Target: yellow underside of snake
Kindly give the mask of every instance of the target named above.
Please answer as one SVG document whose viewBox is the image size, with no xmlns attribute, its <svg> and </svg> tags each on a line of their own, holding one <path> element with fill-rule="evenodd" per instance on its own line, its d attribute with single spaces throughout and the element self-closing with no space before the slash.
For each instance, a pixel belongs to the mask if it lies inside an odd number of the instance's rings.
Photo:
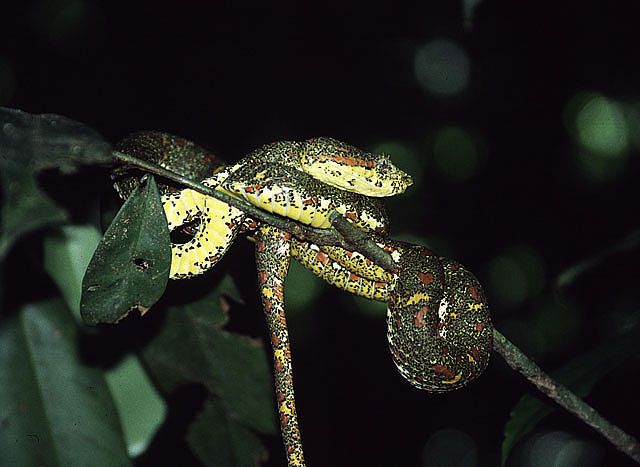
<svg viewBox="0 0 640 467">
<path fill-rule="evenodd" d="M 378 234 L 378 244 L 390 254 L 398 266 L 399 274 L 389 273 L 360 254 L 337 247 L 321 247 L 292 239 L 291 254 L 312 272 L 331 284 L 351 293 L 389 304 L 388 335 L 393 358 L 402 374 L 415 386 L 434 392 L 448 391 L 467 383 L 479 375 L 486 366 L 491 350 L 491 322 L 481 286 L 472 274 L 457 263 L 435 255 L 424 247 L 393 241 Z M 270 161 L 266 164 L 262 152 L 205 180 L 207 184 L 239 197 L 267 211 L 318 227 L 328 227 L 328 214 L 335 208 L 362 229 L 386 233 L 387 220 L 383 207 L 373 198 L 329 186 L 287 164 L 278 164 L 272 152 Z M 242 212 L 225 204 L 189 190 L 164 195 L 163 201 L 170 228 L 181 226 L 197 217 L 201 219 L 193 238 L 185 244 L 173 246 L 172 277 L 179 278 L 202 273 L 212 267 L 226 251 L 245 221 Z"/>
<path fill-rule="evenodd" d="M 318 228 L 330 228 L 329 215 L 334 210 L 350 219 L 357 227 L 382 233 L 386 232 L 388 220 L 381 202 L 374 198 L 356 196 L 351 192 L 322 182 L 304 170 L 309 170 L 309 166 L 296 162 L 301 158 L 291 153 L 292 147 L 299 148 L 299 143 L 273 143 L 251 154 L 237 164 L 219 171 L 203 181 L 206 185 L 243 199 L 264 210 Z M 203 273 L 213 267 L 225 253 L 240 230 L 245 217 L 241 211 L 226 204 L 192 190 L 187 189 L 163 195 L 162 200 L 170 231 L 187 229 L 191 236 L 185 242 L 172 244 L 172 261 L 170 277 L 174 279 L 186 278 Z M 347 158 L 343 150 L 339 160 L 347 159 L 358 176 L 352 176 L 354 186 L 365 184 L 376 186 L 386 195 L 405 188 L 410 182 L 408 176 L 396 169 L 385 177 L 377 177 L 374 170 L 362 182 L 363 167 L 354 163 L 355 157 Z M 319 142 L 312 140 L 311 146 L 317 154 Z M 385 168 L 393 167 L 389 161 L 384 163 Z M 345 166 L 342 171 L 347 175 L 349 166 Z M 321 164 L 327 164 L 327 155 Z M 311 153 L 312 149 L 307 149 L 305 154 Z M 369 193 L 377 193 L 372 188 Z M 328 140 L 335 145 L 335 140 Z"/>
</svg>

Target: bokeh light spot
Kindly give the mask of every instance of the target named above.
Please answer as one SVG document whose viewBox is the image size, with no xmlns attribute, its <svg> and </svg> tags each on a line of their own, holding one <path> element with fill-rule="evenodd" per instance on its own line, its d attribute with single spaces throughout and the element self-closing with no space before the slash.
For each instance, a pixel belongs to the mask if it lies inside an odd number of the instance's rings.
<svg viewBox="0 0 640 467">
<path fill-rule="evenodd" d="M 536 312 L 528 326 L 529 330 L 534 329 L 537 342 L 537 354 L 543 354 L 564 349 L 571 346 L 579 335 L 580 323 L 582 316 L 580 310 L 566 301 L 561 299 L 557 296 L 552 296 L 536 306 Z"/>
<path fill-rule="evenodd" d="M 13 70 L 11 66 L 7 61 L 0 57 L 0 105 L 4 105 L 8 103 L 14 95 L 15 89 L 15 76 Z"/>
<path fill-rule="evenodd" d="M 436 96 L 452 96 L 465 90 L 468 84 L 470 72 L 470 64 L 467 54 L 457 43 L 448 39 L 435 39 L 417 50 L 414 61 L 414 71 L 418 82 L 424 90 Z"/>
<path fill-rule="evenodd" d="M 467 434 L 459 430 L 449 429 L 442 429 L 430 436 L 423 449 L 422 460 L 422 466 L 443 466 L 474 467 L 478 465 L 478 450 L 475 441 Z"/>
<path fill-rule="evenodd" d="M 594 94 L 587 97 L 576 115 L 575 125 L 578 141 L 592 152 L 605 156 L 618 156 L 626 151 L 628 144 L 627 127 L 621 107 L 616 103 L 600 95 Z"/>
<path fill-rule="evenodd" d="M 371 148 L 371 152 L 377 154 L 384 154 L 388 156 L 394 164 L 404 171 L 412 176 L 414 182 L 412 188 L 414 189 L 420 186 L 422 179 L 422 173 L 423 169 L 421 163 L 424 159 L 419 158 L 413 150 L 406 144 L 396 141 L 386 141 L 378 144 Z"/>
<path fill-rule="evenodd" d="M 633 114 L 625 111 L 624 107 L 619 103 L 600 94 L 592 92 L 576 94 L 568 103 L 565 109 L 565 120 L 568 127 L 578 145 L 574 153 L 577 165 L 583 177 L 592 182 L 602 182 L 607 181 L 622 173 L 626 165 L 630 145 L 632 138 L 629 125 L 634 126 Z"/>
<path fill-rule="evenodd" d="M 55 39 L 67 39 L 86 32 L 87 18 L 89 12 L 88 5 L 82 0 L 46 0 L 38 3 L 33 13 L 33 20 L 36 30 L 43 32 Z"/>
<path fill-rule="evenodd" d="M 637 150 L 640 150 L 640 103 L 623 104 L 623 108 L 628 129 L 628 134 L 631 144 L 633 144 Z"/>
<path fill-rule="evenodd" d="M 511 247 L 491 262 L 489 269 L 489 285 L 491 289 L 491 297 L 497 301 L 501 307 L 515 307 L 521 305 L 525 300 L 536 297 L 544 290 L 545 278 L 544 267 L 540 255 L 528 245 Z"/>
<path fill-rule="evenodd" d="M 434 163 L 443 176 L 452 181 L 462 182 L 470 179 L 475 174 L 479 164 L 479 153 L 471 135 L 466 131 L 457 127 L 446 127 L 436 132 L 433 147 L 433 151 Z"/>
<path fill-rule="evenodd" d="M 571 434 L 561 431 L 552 431 L 534 435 L 523 445 L 522 450 L 521 461 L 516 465 L 521 465 L 527 467 L 589 467 L 600 465 L 602 458 L 602 449 L 591 443 L 578 439 Z"/>
<path fill-rule="evenodd" d="M 463 9 L 464 13 L 465 27 L 469 28 L 473 25 L 473 20 L 476 8 L 480 5 L 481 0 L 463 0 Z"/>
<path fill-rule="evenodd" d="M 611 157 L 596 153 L 581 147 L 576 150 L 574 155 L 579 169 L 582 176 L 590 182 L 597 183 L 601 183 L 609 181 L 622 174 L 626 165 L 626 157 Z"/>
</svg>

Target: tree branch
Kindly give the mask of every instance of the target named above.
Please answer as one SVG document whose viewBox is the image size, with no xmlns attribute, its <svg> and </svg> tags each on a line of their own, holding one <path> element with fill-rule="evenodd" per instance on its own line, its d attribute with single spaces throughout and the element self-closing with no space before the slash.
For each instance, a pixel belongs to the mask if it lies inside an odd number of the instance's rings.
<svg viewBox="0 0 640 467">
<path fill-rule="evenodd" d="M 323 229 L 317 229 L 267 212 L 241 199 L 194 181 L 159 165 L 118 151 L 113 151 L 112 155 L 116 159 L 154 174 L 176 182 L 197 192 L 213 197 L 238 209 L 250 216 L 260 221 L 287 231 L 301 240 L 324 246 L 330 245 L 343 247 L 350 250 L 359 249 L 361 245 L 369 245 L 373 255 L 371 259 L 385 269 L 392 271 L 395 265 L 389 254 L 380 249 L 368 235 L 356 228 L 340 215 L 334 212 L 339 218 L 336 222 L 339 227 L 349 234 L 345 235 L 335 228 Z"/>
<path fill-rule="evenodd" d="M 510 367 L 520 373 L 532 383 L 539 390 L 555 401 L 559 405 L 576 416 L 585 423 L 593 428 L 601 434 L 618 449 L 640 464 L 640 444 L 636 438 L 628 434 L 601 416 L 598 412 L 563 385 L 553 379 L 502 334 L 494 328 L 493 332 L 494 340 L 494 349 L 503 357 Z"/>
<path fill-rule="evenodd" d="M 334 229 L 314 229 L 294 221 L 270 214 L 240 199 L 193 181 L 153 163 L 147 162 L 126 154 L 114 151 L 113 156 L 117 159 L 179 183 L 187 187 L 231 205 L 243 211 L 256 219 L 289 232 L 300 239 L 322 245 L 332 245 L 358 251 L 386 270 L 393 272 L 396 268 L 391 256 L 376 244 L 375 239 L 355 227 L 336 211 L 332 212 L 329 217 Z M 636 438 L 628 434 L 604 418 L 593 408 L 564 386 L 553 379 L 496 329 L 493 329 L 494 350 L 502 356 L 512 369 L 520 373 L 541 391 L 561 406 L 600 433 L 617 448 L 640 464 L 640 444 Z"/>
</svg>

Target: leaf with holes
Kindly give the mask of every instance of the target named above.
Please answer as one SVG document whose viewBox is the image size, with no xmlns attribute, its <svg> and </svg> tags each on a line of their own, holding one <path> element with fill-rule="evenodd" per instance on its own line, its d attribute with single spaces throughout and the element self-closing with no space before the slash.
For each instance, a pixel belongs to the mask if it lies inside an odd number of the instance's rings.
<svg viewBox="0 0 640 467">
<path fill-rule="evenodd" d="M 0 354 L 0 465 L 7 466 L 131 466 L 113 401 L 101 370 L 87 366 L 78 352 L 76 323 L 60 299 L 27 305 L 13 320 L 5 322 L 0 332 Z"/>
<path fill-rule="evenodd" d="M 165 394 L 170 394 L 181 385 L 192 383 L 200 383 L 206 386 L 210 393 L 217 396 L 229 417 L 246 426 L 263 433 L 274 433 L 275 427 L 269 360 L 262 346 L 254 340 L 223 330 L 227 319 L 221 299 L 223 294 L 235 293 L 227 277 L 217 288 L 204 297 L 185 305 L 168 307 L 163 328 L 145 348 L 141 355 L 146 367 Z"/>
<path fill-rule="evenodd" d="M 159 193 L 153 177 L 145 176 L 141 183 L 124 204 L 109 227 L 93 255 L 83 279 L 80 310 L 83 319 L 87 324 L 108 323 L 116 322 L 123 318 L 133 309 L 137 308 L 144 314 L 163 294 L 168 280 L 171 257 L 169 233 Z"/>
<path fill-rule="evenodd" d="M 0 259 L 7 254 L 14 242 L 24 235 L 42 228 L 62 223 L 67 219 L 67 213 L 53 202 L 48 196 L 41 191 L 36 182 L 34 174 L 28 169 L 6 160 L 0 159 L 0 179 L 2 186 L 3 201 L 0 216 Z"/>
</svg>

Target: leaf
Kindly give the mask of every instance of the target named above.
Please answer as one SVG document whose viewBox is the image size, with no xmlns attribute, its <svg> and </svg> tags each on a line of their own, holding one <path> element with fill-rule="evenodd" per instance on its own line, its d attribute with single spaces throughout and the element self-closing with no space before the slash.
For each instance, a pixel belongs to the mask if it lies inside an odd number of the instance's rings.
<svg viewBox="0 0 640 467">
<path fill-rule="evenodd" d="M 580 397 L 586 397 L 601 378 L 622 364 L 637 351 L 640 331 L 636 329 L 576 358 L 563 367 L 551 373 L 551 377 L 564 385 Z M 539 422 L 556 409 L 555 405 L 540 398 L 529 395 L 524 395 L 512 410 L 510 418 L 505 427 L 505 435 L 501 449 L 502 464 L 504 465 L 512 449 L 522 437 L 534 429 Z"/>
<path fill-rule="evenodd" d="M 166 220 L 158 191 L 153 177 L 145 176 L 141 185 L 132 194 L 123 205 L 95 251 L 82 282 L 81 313 L 83 319 L 87 324 L 108 323 L 116 322 L 126 316 L 132 309 L 137 308 L 144 314 L 163 294 L 168 280 L 171 257 L 170 239 Z"/>
<path fill-rule="evenodd" d="M 268 359 L 263 348 L 257 343 L 247 338 L 224 331 L 222 327 L 227 320 L 220 303 L 220 289 L 218 288 L 205 297 L 193 303 L 180 307 L 169 307 L 163 329 L 145 348 L 142 355 L 147 367 L 164 392 L 168 394 L 181 384 L 203 383 L 210 392 L 218 397 L 228 416 L 263 433 L 275 433 L 275 420 L 273 410 L 273 397 Z"/>
<path fill-rule="evenodd" d="M 3 191 L 3 203 L 0 218 L 0 260 L 4 257 L 17 239 L 26 234 L 44 227 L 63 223 L 67 218 L 67 214 L 39 189 L 33 175 L 30 171 L 11 162 L 0 159 L 0 179 Z"/>
<path fill-rule="evenodd" d="M 80 303 L 82 278 L 93 253 L 101 238 L 100 232 L 93 226 L 89 225 L 82 226 L 78 225 L 61 226 L 61 229 L 46 236 L 44 240 L 44 268 L 59 288 L 67 305 L 71 309 L 78 321 L 80 320 Z"/>
<path fill-rule="evenodd" d="M 0 107 L 0 153 L 2 158 L 36 171 L 48 168 L 58 168 L 64 172 L 74 171 L 78 164 L 92 164 L 103 163 L 111 161 L 111 145 L 100 136 L 96 131 L 85 125 L 65 117 L 53 114 L 31 114 L 15 109 Z"/>
<path fill-rule="evenodd" d="M 138 358 L 130 354 L 123 359 L 117 366 L 109 370 L 105 375 L 107 383 L 114 400 L 122 427 L 129 455 L 134 457 L 145 451 L 156 432 L 166 417 L 167 410 L 166 405 L 149 379 Z"/>
<path fill-rule="evenodd" d="M 15 319 L 7 323 L 0 333 L 0 465 L 29 467 L 42 466 L 130 466 L 115 409 L 103 376 L 99 370 L 83 365 L 77 351 L 75 321 L 59 299 L 26 306 Z"/>
<path fill-rule="evenodd" d="M 192 450 L 202 463 L 207 466 L 224 467 L 254 467 L 267 458 L 267 452 L 258 437 L 250 430 L 230 417 L 227 411 L 217 399 L 211 399 L 207 403 L 203 411 L 191 426 L 187 435 L 187 440 Z"/>
<path fill-rule="evenodd" d="M 44 227 L 65 222 L 67 214 L 39 189 L 35 179 L 35 174 L 43 169 L 57 168 L 64 172 L 70 172 L 76 169 L 79 164 L 97 164 L 111 161 L 111 145 L 102 138 L 97 132 L 83 124 L 59 115 L 51 114 L 34 115 L 15 109 L 0 107 L 0 171 L 4 197 L 0 222 L 0 260 L 4 257 L 14 242 L 21 236 Z"/>
</svg>

